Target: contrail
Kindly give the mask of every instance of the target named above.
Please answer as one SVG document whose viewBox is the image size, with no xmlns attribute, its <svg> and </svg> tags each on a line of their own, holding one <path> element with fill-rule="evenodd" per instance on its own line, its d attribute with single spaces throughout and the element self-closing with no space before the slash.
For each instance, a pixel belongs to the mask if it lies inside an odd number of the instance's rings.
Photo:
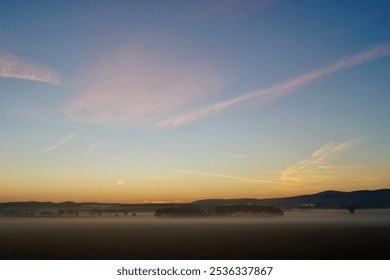
<svg viewBox="0 0 390 280">
<path fill-rule="evenodd" d="M 163 179 L 164 180 L 168 180 L 177 179 L 173 177 L 161 176 L 143 176 L 143 178 L 150 179 L 154 179 L 159 180 Z"/>
<path fill-rule="evenodd" d="M 219 102 L 213 104 L 200 109 L 184 113 L 161 121 L 156 124 L 156 127 L 174 127 L 200 119 L 210 114 L 216 113 L 239 103 L 260 97 L 265 97 L 264 103 L 286 94 L 306 84 L 323 76 L 355 66 L 376 59 L 390 55 L 390 42 L 386 42 L 381 44 L 377 45 L 351 56 L 346 57 L 328 65 L 315 70 L 310 71 L 302 75 L 273 85 L 269 87 L 259 89 L 234 98 Z"/>
<path fill-rule="evenodd" d="M 227 175 L 210 173 L 194 171 L 186 170 L 174 170 L 174 171 L 182 173 L 192 174 L 202 176 L 213 177 L 231 180 L 244 182 L 247 183 L 253 183 L 257 184 L 260 183 L 264 183 L 279 184 L 279 182 L 270 180 L 258 179 L 256 179 L 241 177 Z"/>
<path fill-rule="evenodd" d="M 100 142 L 96 142 L 92 143 L 86 152 L 85 152 L 86 154 L 91 153 L 100 147 Z"/>
<path fill-rule="evenodd" d="M 57 144 L 44 150 L 43 153 L 51 152 L 52 151 L 59 148 L 69 141 L 73 138 L 75 134 L 73 133 L 72 133 L 63 139 Z"/>
<path fill-rule="evenodd" d="M 54 84 L 60 84 L 61 79 L 59 74 L 55 71 L 45 66 L 39 64 L 35 62 L 24 59 L 16 56 L 10 53 L 0 51 L 0 77 L 7 78 L 12 78 L 30 80 Z"/>
</svg>

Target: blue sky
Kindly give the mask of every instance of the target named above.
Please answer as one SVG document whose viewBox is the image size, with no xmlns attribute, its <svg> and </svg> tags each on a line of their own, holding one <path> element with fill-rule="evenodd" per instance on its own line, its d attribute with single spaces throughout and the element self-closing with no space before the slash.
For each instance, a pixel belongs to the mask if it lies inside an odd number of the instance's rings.
<svg viewBox="0 0 390 280">
<path fill-rule="evenodd" d="M 0 15 L 0 201 L 35 200 L 115 201 L 121 202 L 190 201 L 205 197 L 277 197 L 333 189 L 344 190 L 388 188 L 390 165 L 389 101 L 390 45 L 390 4 L 386 1 L 235 1 L 173 1 L 1 1 Z"/>
</svg>

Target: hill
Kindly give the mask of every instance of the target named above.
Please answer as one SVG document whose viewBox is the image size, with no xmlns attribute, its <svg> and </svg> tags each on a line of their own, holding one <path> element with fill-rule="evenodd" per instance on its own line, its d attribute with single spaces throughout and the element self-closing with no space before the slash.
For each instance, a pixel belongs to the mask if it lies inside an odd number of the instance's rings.
<svg viewBox="0 0 390 280">
<path fill-rule="evenodd" d="M 300 208 L 304 207 L 323 208 L 343 208 L 349 205 L 353 205 L 358 208 L 390 208 L 390 189 L 380 189 L 378 190 L 366 190 L 347 192 L 336 191 L 330 190 L 314 194 L 280 198 L 258 199 L 249 198 L 233 199 L 210 199 L 194 201 L 192 204 L 207 206 L 240 204 L 251 204 L 274 205 L 285 208 Z"/>
</svg>

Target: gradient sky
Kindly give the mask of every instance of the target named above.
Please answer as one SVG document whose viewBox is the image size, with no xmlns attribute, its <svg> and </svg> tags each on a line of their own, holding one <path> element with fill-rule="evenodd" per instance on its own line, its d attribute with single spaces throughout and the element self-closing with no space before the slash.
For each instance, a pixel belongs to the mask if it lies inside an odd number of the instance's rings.
<svg viewBox="0 0 390 280">
<path fill-rule="evenodd" d="M 96 0 L 62 1 L 2 1 L 0 5 L 0 201 L 86 201 L 131 203 L 140 202 L 184 202 L 207 198 L 253 197 L 260 198 L 289 196 L 332 189 L 343 191 L 386 188 L 390 186 L 390 1 L 239 0 L 199 1 L 170 0 L 164 1 L 100 1 Z"/>
</svg>

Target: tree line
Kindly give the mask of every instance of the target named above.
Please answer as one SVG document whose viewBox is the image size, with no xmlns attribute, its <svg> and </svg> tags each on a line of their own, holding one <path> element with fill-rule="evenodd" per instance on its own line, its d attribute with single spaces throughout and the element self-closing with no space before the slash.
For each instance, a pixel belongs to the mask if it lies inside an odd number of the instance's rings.
<svg viewBox="0 0 390 280">
<path fill-rule="evenodd" d="M 243 205 L 227 205 L 219 206 L 213 209 L 204 209 L 193 207 L 175 207 L 156 209 L 155 216 L 160 217 L 198 217 L 214 216 L 245 217 L 249 217 L 272 216 L 280 216 L 284 215 L 283 211 L 278 207 L 266 205 Z"/>
<path fill-rule="evenodd" d="M 267 205 L 223 205 L 225 206 L 220 206 L 216 208 L 215 209 L 215 215 L 218 216 L 237 216 L 235 217 L 244 216 L 280 216 L 284 215 L 283 211 L 278 207 Z"/>
</svg>

